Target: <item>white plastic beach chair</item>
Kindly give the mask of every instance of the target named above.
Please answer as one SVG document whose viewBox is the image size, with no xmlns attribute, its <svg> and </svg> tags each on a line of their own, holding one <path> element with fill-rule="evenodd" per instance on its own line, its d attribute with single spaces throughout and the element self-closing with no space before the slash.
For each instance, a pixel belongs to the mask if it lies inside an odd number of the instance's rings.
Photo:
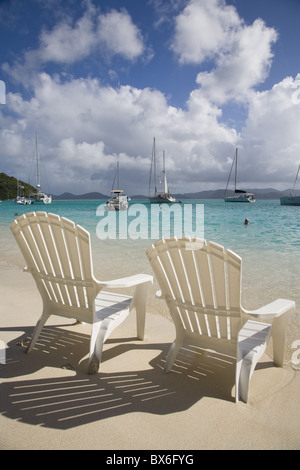
<svg viewBox="0 0 300 470">
<path fill-rule="evenodd" d="M 57 215 L 43 212 L 32 212 L 20 216 L 11 224 L 10 228 L 27 263 L 25 270 L 32 274 L 43 301 L 43 309 L 42 314 L 36 325 L 27 353 L 33 349 L 42 329 L 50 315 L 57 315 L 92 324 L 92 328 L 90 344 L 89 373 L 96 373 L 99 367 L 104 342 L 115 328 L 123 322 L 133 308 L 136 308 L 137 328 L 137 337 L 143 340 L 144 334 L 147 290 L 153 279 L 150 275 L 140 274 L 120 279 L 104 282 L 96 280 L 93 274 L 90 234 L 80 226 L 65 218 L 61 218 Z M 105 292 L 102 288 L 128 288 L 136 285 L 133 297 L 117 293 Z"/>
<path fill-rule="evenodd" d="M 279 299 L 254 311 L 245 310 L 241 305 L 241 274 L 242 260 L 238 255 L 229 250 L 225 253 L 223 246 L 200 239 L 177 239 L 173 238 L 158 241 L 147 249 L 147 255 L 161 289 L 158 296 L 166 301 L 176 328 L 176 338 L 171 347 L 166 360 L 165 372 L 169 372 L 183 343 L 196 345 L 205 350 L 210 349 L 222 354 L 231 355 L 236 361 L 235 394 L 237 403 L 241 397 L 244 402 L 248 401 L 250 379 L 257 363 L 265 350 L 270 332 L 273 339 L 273 358 L 275 365 L 283 366 L 285 339 L 285 331 L 289 312 L 295 308 L 294 301 Z M 257 320 L 272 320 L 272 326 Z"/>
</svg>

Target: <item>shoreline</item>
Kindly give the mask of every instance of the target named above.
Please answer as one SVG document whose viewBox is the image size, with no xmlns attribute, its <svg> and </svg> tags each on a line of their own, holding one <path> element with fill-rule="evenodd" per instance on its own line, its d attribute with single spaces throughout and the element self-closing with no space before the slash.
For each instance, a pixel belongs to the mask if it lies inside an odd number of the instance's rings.
<svg viewBox="0 0 300 470">
<path fill-rule="evenodd" d="M 43 449 L 155 450 L 284 449 L 300 449 L 300 411 L 299 400 L 300 374 L 287 363 L 280 369 L 273 365 L 268 354 L 264 355 L 255 370 L 251 382 L 249 403 L 234 403 L 234 372 L 232 364 L 220 362 L 220 358 L 213 354 L 205 358 L 191 348 L 182 349 L 178 363 L 169 374 L 163 374 L 163 365 L 174 335 L 173 324 L 156 312 L 152 305 L 146 319 L 146 341 L 135 340 L 135 315 L 130 316 L 113 334 L 104 346 L 103 359 L 98 375 L 88 377 L 86 370 L 88 355 L 90 325 L 78 325 L 59 317 L 51 317 L 45 327 L 44 340 L 30 355 L 24 354 L 24 345 L 30 336 L 41 311 L 41 301 L 32 277 L 16 267 L 0 264 L 0 293 L 2 301 L 0 306 L 1 340 L 7 345 L 5 365 L 0 365 L 0 398 L 1 408 L 0 423 L 1 429 L 0 448 L 4 450 Z"/>
</svg>

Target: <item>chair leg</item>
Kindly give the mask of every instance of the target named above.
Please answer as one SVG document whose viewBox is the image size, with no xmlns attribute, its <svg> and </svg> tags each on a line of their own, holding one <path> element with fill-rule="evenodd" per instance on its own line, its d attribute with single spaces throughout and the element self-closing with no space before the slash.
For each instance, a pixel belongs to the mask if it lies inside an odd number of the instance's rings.
<svg viewBox="0 0 300 470">
<path fill-rule="evenodd" d="M 46 322 L 50 316 L 51 314 L 44 312 L 43 312 L 42 316 L 41 316 L 36 325 L 29 345 L 26 351 L 28 353 L 30 353 L 33 349 L 43 328 Z"/>
<path fill-rule="evenodd" d="M 245 356 L 245 357 L 241 359 L 239 366 L 239 371 L 236 375 L 236 404 L 240 399 L 246 403 L 248 402 L 249 391 L 250 385 L 250 380 L 254 370 L 257 363 L 257 355 L 252 351 Z"/>
<path fill-rule="evenodd" d="M 106 319 L 93 324 L 91 337 L 90 344 L 90 357 L 88 369 L 88 374 L 94 374 L 98 372 L 100 366 L 103 348 L 104 344 L 106 340 L 110 335 L 113 330 L 122 322 L 122 318 L 124 319 L 127 317 L 128 313 L 126 315 L 120 316 L 118 320 L 113 320 L 109 318 Z"/>
<path fill-rule="evenodd" d="M 107 324 L 103 324 L 106 322 L 99 322 L 93 324 L 90 343 L 90 357 L 88 369 L 88 374 L 94 374 L 98 372 L 101 360 L 102 352 L 104 343 L 106 339 L 107 331 Z"/>
<path fill-rule="evenodd" d="M 165 365 L 164 370 L 165 373 L 171 372 L 170 371 L 175 360 L 179 350 L 181 347 L 183 343 L 183 339 L 181 338 L 176 337 L 175 341 L 172 344 L 167 356 Z"/>
<path fill-rule="evenodd" d="M 266 342 L 249 351 L 244 357 L 240 354 L 237 359 L 236 370 L 236 404 L 240 399 L 246 403 L 248 402 L 249 391 L 250 387 L 250 382 L 252 375 L 259 360 L 264 352 L 266 348 Z"/>
<path fill-rule="evenodd" d="M 99 359 L 95 353 L 90 359 L 90 361 L 88 367 L 88 374 L 91 375 L 96 374 L 98 371 L 99 370 L 101 357 Z"/>
<path fill-rule="evenodd" d="M 273 361 L 276 366 L 282 367 L 284 360 L 285 341 L 286 331 L 286 326 L 288 319 L 288 311 L 287 313 L 273 319 L 271 330 L 272 339 L 273 343 Z"/>
<path fill-rule="evenodd" d="M 136 286 L 134 295 L 132 303 L 130 308 L 136 308 L 137 336 L 138 339 L 143 340 L 144 338 L 145 325 L 146 309 L 146 305 L 148 290 L 152 283 L 150 281 Z"/>
</svg>

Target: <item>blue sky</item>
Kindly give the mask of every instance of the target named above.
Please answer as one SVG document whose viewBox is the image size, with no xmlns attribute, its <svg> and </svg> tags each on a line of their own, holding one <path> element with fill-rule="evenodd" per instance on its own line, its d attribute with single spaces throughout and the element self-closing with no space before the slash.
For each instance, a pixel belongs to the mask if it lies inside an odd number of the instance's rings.
<svg viewBox="0 0 300 470">
<path fill-rule="evenodd" d="M 246 188 L 270 187 L 285 189 L 292 186 L 300 160 L 300 89 L 299 36 L 300 0 L 294 0 L 81 0 L 1 0 L 0 5 L 0 79 L 6 84 L 6 104 L 0 104 L 0 171 L 34 184 L 35 134 L 38 133 L 42 189 L 53 194 L 60 194 L 66 191 L 76 194 L 97 190 L 108 195 L 111 188 L 117 161 L 119 161 L 121 186 L 129 194 L 147 194 L 153 136 L 157 143 L 157 157 L 160 163 L 165 150 L 169 185 L 172 193 L 197 191 L 225 187 L 235 149 L 239 148 L 239 186 Z"/>
</svg>

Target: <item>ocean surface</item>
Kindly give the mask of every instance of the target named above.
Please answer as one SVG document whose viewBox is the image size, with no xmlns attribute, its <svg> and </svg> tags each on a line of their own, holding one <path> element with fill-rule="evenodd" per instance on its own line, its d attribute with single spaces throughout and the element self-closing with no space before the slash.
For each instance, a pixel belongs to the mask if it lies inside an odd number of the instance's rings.
<svg viewBox="0 0 300 470">
<path fill-rule="evenodd" d="M 297 352 L 295 342 L 300 339 L 300 207 L 281 206 L 279 200 L 259 200 L 252 204 L 242 203 L 226 203 L 222 200 L 183 200 L 183 205 L 178 205 L 184 213 L 182 225 L 196 235 L 218 243 L 240 255 L 243 261 L 243 274 L 242 305 L 248 309 L 255 309 L 278 298 L 286 298 L 296 301 L 296 310 L 289 322 L 287 341 L 288 357 L 293 357 L 292 362 L 300 356 Z M 140 272 L 152 274 L 151 268 L 145 254 L 147 247 L 156 239 L 161 237 L 161 230 L 169 227 L 172 235 L 173 225 L 166 219 L 157 223 L 168 225 L 164 227 L 160 225 L 153 230 L 154 238 L 151 240 L 151 228 L 157 221 L 151 213 L 151 205 L 145 200 L 138 201 L 132 200 L 128 214 L 122 214 L 122 227 L 117 214 L 109 215 L 103 211 L 104 201 L 90 200 L 74 201 L 53 201 L 51 205 L 38 204 L 23 206 L 10 201 L 0 202 L 0 264 L 24 267 L 24 261 L 9 229 L 11 222 L 22 213 L 40 210 L 55 213 L 68 218 L 87 229 L 91 233 L 94 272 L 96 277 L 101 280 L 117 278 Z M 167 315 L 163 302 L 157 301 L 158 314 Z M 192 221 L 189 219 L 192 207 L 194 211 Z M 249 225 L 244 224 L 245 218 L 249 218 Z M 158 286 L 155 282 L 151 296 Z M 115 227 L 113 217 L 117 217 Z M 124 231 L 124 222 L 128 231 Z"/>
</svg>

